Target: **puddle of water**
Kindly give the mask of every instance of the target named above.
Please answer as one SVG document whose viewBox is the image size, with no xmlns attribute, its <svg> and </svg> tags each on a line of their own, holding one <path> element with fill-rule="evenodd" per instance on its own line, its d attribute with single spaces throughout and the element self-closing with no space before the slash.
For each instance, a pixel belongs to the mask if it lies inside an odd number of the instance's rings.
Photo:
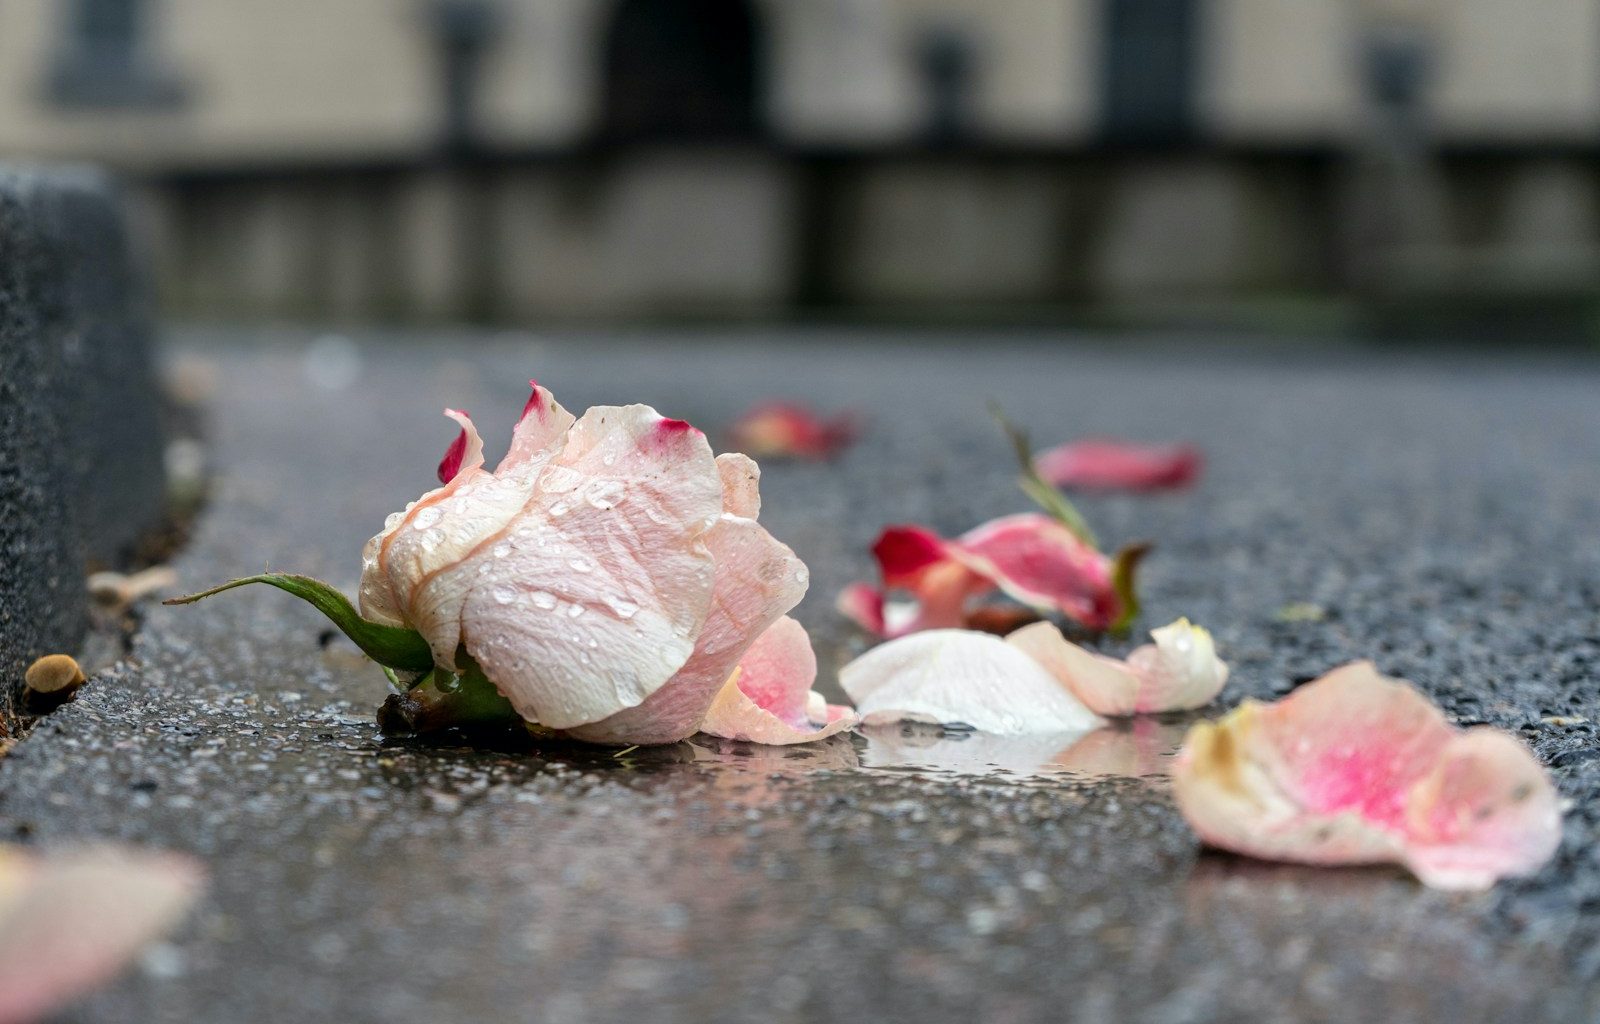
<svg viewBox="0 0 1600 1024">
<path fill-rule="evenodd" d="M 873 770 L 913 771 L 945 775 L 992 777 L 1003 780 L 1047 779 L 1064 775 L 1082 779 L 1129 778 L 1158 778 L 1167 776 L 1172 756 L 1177 752 L 1192 718 L 1142 717 L 1085 732 L 1006 736 L 908 723 L 894 727 L 866 727 L 859 733 L 866 743 L 860 758 L 861 767 Z"/>
</svg>

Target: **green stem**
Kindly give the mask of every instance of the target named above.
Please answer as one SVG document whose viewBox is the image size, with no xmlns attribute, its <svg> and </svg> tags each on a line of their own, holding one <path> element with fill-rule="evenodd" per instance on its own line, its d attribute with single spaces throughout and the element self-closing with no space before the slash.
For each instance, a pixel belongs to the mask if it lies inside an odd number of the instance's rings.
<svg viewBox="0 0 1600 1024">
<path fill-rule="evenodd" d="M 997 403 L 990 402 L 990 411 L 1012 443 L 1020 468 L 1019 487 L 1034 501 L 1085 544 L 1099 551 L 1099 545 L 1085 518 L 1063 494 L 1040 475 L 1033 457 L 1030 440 L 1026 432 L 1009 421 Z"/>
<path fill-rule="evenodd" d="M 391 736 L 421 735 L 452 728 L 520 723 L 521 718 L 476 665 L 468 663 L 467 670 L 458 676 L 440 668 L 426 676 L 421 683 L 403 693 L 391 694 L 379 709 L 377 722 L 384 734 Z"/>
<path fill-rule="evenodd" d="M 248 584 L 263 583 L 285 591 L 306 601 L 318 609 L 365 653 L 381 665 L 401 671 L 420 672 L 433 668 L 434 659 L 427 641 L 414 630 L 380 624 L 362 618 L 348 599 L 336 589 L 314 578 L 286 573 L 266 573 L 233 580 L 205 591 L 164 601 L 168 605 L 190 604 L 210 596 Z"/>
<path fill-rule="evenodd" d="M 1118 551 L 1113 561 L 1112 585 L 1121 605 L 1121 613 L 1109 628 L 1112 633 L 1125 633 L 1142 610 L 1136 591 L 1135 574 L 1139 564 L 1152 548 L 1152 544 L 1147 542 L 1128 545 Z"/>
</svg>

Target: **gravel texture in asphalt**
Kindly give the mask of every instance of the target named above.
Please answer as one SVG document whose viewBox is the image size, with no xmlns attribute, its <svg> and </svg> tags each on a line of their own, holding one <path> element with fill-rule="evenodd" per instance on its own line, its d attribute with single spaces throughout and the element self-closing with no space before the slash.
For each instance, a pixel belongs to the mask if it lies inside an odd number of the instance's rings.
<svg viewBox="0 0 1600 1024">
<path fill-rule="evenodd" d="M 508 752 L 380 743 L 371 716 L 384 688 L 379 672 L 288 595 L 256 587 L 183 608 L 151 608 L 128 657 L 46 721 L 0 765 L 0 818 L 9 833 L 42 847 L 105 838 L 192 851 L 212 866 L 212 892 L 183 932 L 69 1016 L 82 1021 L 1111 1021 L 1577 1021 L 1600 1013 L 1600 544 L 1600 366 L 1580 360 L 1278 348 L 1230 351 L 1201 339 L 813 333 L 362 337 L 353 346 L 280 332 L 187 334 L 172 355 L 213 364 L 216 497 L 176 566 L 191 589 L 267 567 L 311 573 L 353 589 L 362 541 L 424 488 L 454 428 L 437 414 L 445 404 L 471 409 L 496 458 L 535 375 L 567 406 L 646 401 L 711 433 L 756 399 L 785 396 L 868 414 L 865 438 L 836 464 L 765 466 L 763 521 L 811 564 L 812 592 L 800 609 L 827 676 L 865 643 L 830 607 L 838 587 L 871 571 L 865 548 L 884 522 L 924 522 L 949 533 L 1027 506 L 984 401 L 995 397 L 1043 443 L 1087 434 L 1198 441 L 1210 459 L 1198 489 L 1170 497 L 1099 497 L 1081 503 L 1107 541 L 1148 539 L 1145 628 L 1184 614 L 1211 627 L 1234 672 L 1222 703 L 1270 697 L 1356 656 L 1417 682 L 1459 722 L 1492 722 L 1530 742 L 1570 802 L 1561 852 L 1541 874 L 1469 896 L 1430 892 L 1396 869 L 1320 870 L 1253 862 L 1202 850 L 1175 810 L 1161 773 L 1184 722 L 1151 720 L 1075 743 L 873 734 L 784 751 L 705 742 L 622 754 L 565 746 Z M 1315 605 L 1321 616 L 1281 621 L 1292 604 Z"/>
</svg>

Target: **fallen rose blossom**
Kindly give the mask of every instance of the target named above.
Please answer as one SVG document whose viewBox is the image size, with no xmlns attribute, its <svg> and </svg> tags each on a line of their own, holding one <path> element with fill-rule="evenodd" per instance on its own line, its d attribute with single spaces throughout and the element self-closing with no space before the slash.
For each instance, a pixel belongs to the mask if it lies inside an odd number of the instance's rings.
<svg viewBox="0 0 1600 1024">
<path fill-rule="evenodd" d="M 856 722 L 850 708 L 829 704 L 811 688 L 817 673 L 816 658 L 807 633 L 800 623 L 786 615 L 765 631 L 743 656 L 733 677 L 721 688 L 699 730 L 716 737 L 773 745 L 786 745 L 815 741 L 847 729 Z"/>
<path fill-rule="evenodd" d="M 1369 661 L 1340 667 L 1273 704 L 1247 701 L 1220 721 L 1193 727 L 1174 767 L 1174 791 L 1180 811 L 1205 843 L 1262 858 L 1324 865 L 1392 862 L 1404 865 L 1426 885 L 1445 889 L 1485 889 L 1504 876 L 1530 874 L 1551 858 L 1561 839 L 1560 815 L 1554 786 L 1529 750 L 1511 735 L 1485 726 L 1458 730 L 1409 682 L 1382 677 Z"/>
<path fill-rule="evenodd" d="M 1208 705 L 1221 690 L 1228 676 L 1228 666 L 1217 657 L 1210 632 L 1182 618 L 1150 632 L 1155 643 L 1142 645 L 1122 661 L 1092 652 L 1068 641 L 1054 624 L 1042 621 L 1011 633 L 1006 639 L 1046 668 L 1089 708 L 1100 715 L 1115 716 L 1188 710 Z"/>
<path fill-rule="evenodd" d="M 1040 476 L 1053 486 L 1078 489 L 1146 491 L 1189 487 L 1198 479 L 1203 463 L 1201 452 L 1191 444 L 1143 445 L 1104 439 L 1094 439 L 1067 443 L 1039 453 L 1033 457 Z"/>
<path fill-rule="evenodd" d="M 1098 727 L 1104 721 L 1078 701 L 1050 672 L 1014 645 L 990 634 L 956 629 L 938 629 L 919 632 L 883 643 L 843 666 L 838 680 L 866 725 L 906 720 L 964 725 L 986 732 L 1005 734 L 1081 732 Z"/>
<path fill-rule="evenodd" d="M 315 580 L 272 573 L 246 578 L 171 603 L 185 603 L 244 583 L 265 582 L 313 602 L 376 660 L 395 672 L 402 719 L 435 727 L 511 715 L 578 739 L 624 745 L 674 742 L 692 735 L 750 645 L 803 597 L 809 581 L 804 564 L 759 524 L 759 468 L 743 454 L 715 456 L 701 431 L 645 406 L 596 406 L 576 419 L 535 383 L 504 458 L 493 472 L 484 468 L 483 443 L 466 413 L 446 410 L 462 429 L 440 466 L 441 484 L 393 515 L 365 547 L 358 616 L 341 595 Z"/>
<path fill-rule="evenodd" d="M 841 592 L 835 606 L 868 632 L 891 638 L 926 629 L 967 627 L 973 624 L 973 601 L 998 591 L 1038 613 L 1060 614 L 1095 629 L 1111 628 L 1128 618 L 1132 585 L 1124 586 L 1143 550 L 1130 548 L 1114 560 L 1083 541 L 1057 519 L 1038 513 L 1020 513 L 989 521 L 951 541 L 923 527 L 906 525 L 886 527 L 872 547 L 882 578 L 882 589 L 867 583 L 854 583 Z M 888 597 L 890 591 L 906 591 L 912 599 L 899 604 Z"/>
<path fill-rule="evenodd" d="M 177 924 L 201 891 L 205 873 L 196 862 L 178 855 L 95 848 L 40 853 L 0 846 L 0 1024 L 19 1024 L 46 1016 L 73 999 L 111 980 L 148 944 Z"/>
<path fill-rule="evenodd" d="M 846 413 L 826 419 L 805 406 L 795 403 L 774 401 L 758 404 L 739 417 L 729 429 L 730 438 L 735 448 L 754 457 L 771 458 L 795 458 L 820 461 L 834 458 L 859 437 L 860 425 L 855 414 Z"/>
</svg>

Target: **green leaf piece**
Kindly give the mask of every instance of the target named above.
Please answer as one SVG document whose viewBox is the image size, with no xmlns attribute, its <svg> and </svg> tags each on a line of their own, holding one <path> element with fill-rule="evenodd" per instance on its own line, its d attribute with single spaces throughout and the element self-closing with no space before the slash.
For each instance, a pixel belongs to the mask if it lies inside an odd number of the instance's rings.
<svg viewBox="0 0 1600 1024">
<path fill-rule="evenodd" d="M 1136 570 L 1142 560 L 1153 548 L 1153 544 L 1146 542 L 1126 545 L 1116 553 L 1113 563 L 1112 584 L 1123 610 L 1118 618 L 1110 624 L 1109 631 L 1116 633 L 1125 633 L 1140 613 L 1141 607 L 1137 594 L 1135 579 Z"/>
<path fill-rule="evenodd" d="M 1084 543 L 1098 550 L 1099 545 L 1085 518 L 1061 492 L 1042 477 L 1033 458 L 1031 443 L 1027 433 L 1015 425 L 1005 416 L 998 403 L 990 402 L 990 412 L 1012 443 L 1021 471 L 1019 485 L 1025 494 Z"/>
<path fill-rule="evenodd" d="M 432 669 L 434 662 L 431 650 L 426 640 L 414 630 L 377 623 L 362 618 L 350 601 L 338 590 L 323 582 L 307 576 L 283 573 L 266 573 L 233 580 L 202 592 L 163 601 L 168 605 L 190 604 L 219 593 L 249 584 L 260 583 L 272 586 L 305 600 L 321 612 L 365 653 L 379 664 L 399 671 L 420 672 Z"/>
</svg>

